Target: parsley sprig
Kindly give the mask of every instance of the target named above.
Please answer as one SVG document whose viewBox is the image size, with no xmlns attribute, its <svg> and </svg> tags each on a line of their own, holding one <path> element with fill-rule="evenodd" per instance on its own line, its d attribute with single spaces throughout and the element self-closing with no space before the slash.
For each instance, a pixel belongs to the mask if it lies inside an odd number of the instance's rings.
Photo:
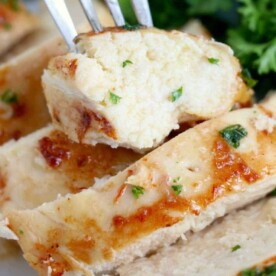
<svg viewBox="0 0 276 276">
<path fill-rule="evenodd" d="M 118 104 L 122 98 L 114 93 L 110 91 L 109 92 L 109 99 L 112 104 Z"/>
<path fill-rule="evenodd" d="M 18 98 L 16 94 L 14 94 L 16 93 L 10 90 L 11 89 L 6 89 L 2 94 L 0 97 L 0 100 L 5 103 L 10 104 L 16 103 L 18 102 Z"/>
<path fill-rule="evenodd" d="M 173 191 L 174 191 L 176 195 L 180 195 L 181 191 L 182 193 L 183 185 L 172 185 L 171 187 Z"/>
<path fill-rule="evenodd" d="M 174 102 L 180 98 L 182 96 L 183 92 L 183 87 L 182 87 L 178 88 L 179 89 L 173 91 L 172 93 L 171 91 L 170 99 L 173 103 Z"/>
<path fill-rule="evenodd" d="M 240 145 L 240 140 L 245 137 L 246 137 L 248 133 L 246 129 L 244 128 L 239 124 L 234 124 L 236 125 L 231 125 L 219 131 L 219 134 L 226 140 L 228 144 L 235 148 L 238 148 Z"/>
<path fill-rule="evenodd" d="M 238 243 L 237 245 L 233 246 L 231 250 L 231 252 L 234 252 L 242 248 L 241 247 Z"/>
<path fill-rule="evenodd" d="M 144 194 L 144 190 L 145 191 L 143 187 L 135 186 L 133 186 L 132 189 L 132 193 L 135 199 L 137 199 L 142 195 Z"/>
<path fill-rule="evenodd" d="M 217 65 L 219 64 L 219 59 L 213 57 L 209 57 L 211 58 L 208 58 L 209 63 Z"/>
<path fill-rule="evenodd" d="M 124 68 L 128 65 L 132 64 L 134 63 L 130 60 L 125 60 L 124 62 L 123 60 L 122 67 Z"/>
</svg>

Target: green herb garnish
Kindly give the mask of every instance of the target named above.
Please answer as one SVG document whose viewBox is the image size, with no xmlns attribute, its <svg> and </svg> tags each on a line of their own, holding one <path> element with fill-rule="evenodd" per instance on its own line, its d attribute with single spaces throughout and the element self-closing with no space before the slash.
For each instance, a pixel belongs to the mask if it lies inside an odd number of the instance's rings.
<svg viewBox="0 0 276 276">
<path fill-rule="evenodd" d="M 132 193 L 134 197 L 134 198 L 138 199 L 140 196 L 144 194 L 144 188 L 142 187 L 137 186 L 133 186 L 132 189 Z"/>
<path fill-rule="evenodd" d="M 21 229 L 19 229 L 19 234 L 22 235 L 24 234 L 24 231 Z"/>
<path fill-rule="evenodd" d="M 180 87 L 180 88 L 172 92 L 171 91 L 171 96 L 170 98 L 172 102 L 174 102 L 180 98 L 182 96 L 183 92 L 183 87 Z"/>
<path fill-rule="evenodd" d="M 218 65 L 217 64 L 219 63 L 219 59 L 211 57 L 212 58 L 208 58 L 209 63 L 214 64 Z"/>
<path fill-rule="evenodd" d="M 3 24 L 3 28 L 6 30 L 11 30 L 12 29 L 12 25 L 10 23 L 6 22 L 4 23 Z"/>
<path fill-rule="evenodd" d="M 123 60 L 122 67 L 124 68 L 128 65 L 133 64 L 133 62 L 129 60 L 125 60 L 124 62 Z"/>
<path fill-rule="evenodd" d="M 172 185 L 171 187 L 175 193 L 177 195 L 178 195 L 182 192 L 183 186 L 181 185 Z"/>
<path fill-rule="evenodd" d="M 8 89 L 6 89 L 0 97 L 0 100 L 5 103 L 12 104 L 12 103 L 16 103 L 18 102 L 18 98 L 16 94 L 12 91 Z"/>
<path fill-rule="evenodd" d="M 242 247 L 239 245 L 234 245 L 236 246 L 232 247 L 231 252 L 234 252 L 240 249 Z"/>
<path fill-rule="evenodd" d="M 179 182 L 181 178 L 182 177 L 177 177 L 173 179 L 173 183 L 175 184 Z"/>
<path fill-rule="evenodd" d="M 219 132 L 220 135 L 226 140 L 228 144 L 235 148 L 238 148 L 240 145 L 240 140 L 245 137 L 246 137 L 248 133 L 245 128 L 244 128 L 239 124 L 234 124 L 236 125 L 232 125 L 225 128 L 220 131 Z"/>
<path fill-rule="evenodd" d="M 243 79 L 248 86 L 252 88 L 258 83 L 258 81 L 252 78 L 250 71 L 247 69 L 243 69 L 241 75 Z"/>
<path fill-rule="evenodd" d="M 111 92 L 109 92 L 109 99 L 112 104 L 118 104 L 121 99 L 121 97 Z"/>
<path fill-rule="evenodd" d="M 124 29 L 130 31 L 135 31 L 141 29 L 142 25 L 140 24 L 130 25 L 132 24 L 127 23 L 121 27 Z"/>
</svg>

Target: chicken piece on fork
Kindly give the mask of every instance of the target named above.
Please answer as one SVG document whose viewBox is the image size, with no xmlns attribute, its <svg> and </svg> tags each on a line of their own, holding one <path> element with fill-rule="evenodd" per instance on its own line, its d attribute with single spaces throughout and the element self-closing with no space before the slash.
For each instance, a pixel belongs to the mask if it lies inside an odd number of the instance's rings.
<svg viewBox="0 0 276 276">
<path fill-rule="evenodd" d="M 94 31 L 77 35 L 69 15 L 62 10 L 57 11 L 57 2 L 47 0 L 49 7 L 71 50 L 70 53 L 53 58 L 43 76 L 43 86 L 49 109 L 55 126 L 68 135 L 73 141 L 89 144 L 103 143 L 116 147 L 121 146 L 140 151 L 144 151 L 160 145 L 171 131 L 178 128 L 180 123 L 213 118 L 227 112 L 237 103 L 250 101 L 252 93 L 245 85 L 241 78 L 241 68 L 231 49 L 227 46 L 214 41 L 176 31 L 169 32 L 153 28 L 147 1 L 133 1 L 134 6 L 140 25 L 133 26 L 126 24 L 120 10 L 117 1 L 107 1 L 117 26 L 113 28 L 103 28 L 98 21 L 91 1 L 81 1 Z M 61 15 L 68 20 L 60 21 Z"/>
</svg>

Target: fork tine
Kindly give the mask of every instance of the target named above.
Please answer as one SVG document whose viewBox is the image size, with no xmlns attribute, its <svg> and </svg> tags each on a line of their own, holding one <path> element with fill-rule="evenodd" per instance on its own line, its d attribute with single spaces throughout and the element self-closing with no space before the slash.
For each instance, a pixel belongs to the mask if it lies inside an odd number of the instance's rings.
<svg viewBox="0 0 276 276">
<path fill-rule="evenodd" d="M 116 26 L 121 26 L 125 25 L 125 21 L 119 4 L 118 1 L 119 0 L 105 0 L 106 3 L 115 22 Z"/>
<path fill-rule="evenodd" d="M 90 23 L 90 24 L 95 32 L 101 32 L 103 29 L 98 18 L 96 11 L 93 4 L 91 0 L 79 0 L 82 6 L 87 18 Z"/>
<path fill-rule="evenodd" d="M 67 8 L 65 3 L 64 0 L 57 1 L 55 0 L 44 0 L 47 7 L 57 26 L 65 40 L 70 50 L 73 51 L 75 50 L 75 44 L 73 40 L 77 36 L 77 32 L 73 22 Z"/>
<path fill-rule="evenodd" d="M 152 27 L 153 25 L 153 23 L 149 6 L 148 0 L 132 0 L 132 5 L 136 16 L 138 21 L 140 24 L 148 27 Z"/>
</svg>

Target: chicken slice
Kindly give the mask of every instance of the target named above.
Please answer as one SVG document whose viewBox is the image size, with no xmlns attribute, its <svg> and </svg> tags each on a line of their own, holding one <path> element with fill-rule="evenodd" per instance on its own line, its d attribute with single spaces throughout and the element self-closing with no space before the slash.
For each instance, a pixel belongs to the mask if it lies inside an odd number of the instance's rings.
<svg viewBox="0 0 276 276">
<path fill-rule="evenodd" d="M 0 213 L 4 213 L 10 209 L 21 209 L 34 208 L 46 202 L 54 200 L 59 196 L 78 192 L 93 185 L 97 179 L 114 175 L 128 166 L 138 159 L 141 156 L 130 150 L 120 148 L 113 149 L 105 145 L 90 146 L 86 145 L 81 145 L 71 141 L 62 133 L 54 128 L 53 126 L 49 126 L 33 133 L 17 141 L 12 141 L 0 147 Z"/>
<path fill-rule="evenodd" d="M 188 235 L 174 245 L 162 249 L 152 256 L 139 259 L 130 264 L 121 267 L 117 270 L 117 274 L 121 276 L 126 276 L 130 275 L 135 276 L 143 275 L 152 276 L 199 276 L 203 275 L 222 276 L 222 275 L 235 276 L 240 272 L 265 260 L 270 260 L 273 256 L 276 263 L 276 239 L 273 237 L 276 230 L 276 198 L 269 198 L 252 205 L 244 210 L 235 211 L 221 220 L 219 220 L 206 229 L 198 233 Z"/>
<path fill-rule="evenodd" d="M 262 105 L 251 108 L 234 111 L 201 124 L 181 134 L 144 157 L 117 175 L 111 178 L 102 185 L 96 186 L 76 194 L 63 197 L 32 210 L 12 210 L 7 213 L 8 227 L 17 235 L 26 260 L 41 274 L 51 271 L 52 275 L 59 275 L 67 271 L 89 275 L 95 272 L 112 269 L 121 264 L 131 262 L 135 257 L 142 256 L 165 245 L 173 243 L 184 233 L 191 230 L 200 231 L 217 218 L 232 210 L 240 207 L 264 196 L 276 187 L 276 97 L 274 96 Z"/>
<path fill-rule="evenodd" d="M 60 38 L 54 38 L 30 49 L 24 53 L 4 63 L 0 67 L 0 145 L 11 139 L 17 139 L 45 126 L 49 123 L 50 119 L 46 104 L 45 98 L 42 91 L 41 80 L 41 76 L 51 57 L 64 53 L 66 49 Z"/>
<path fill-rule="evenodd" d="M 32 15 L 28 12 L 20 1 L 1 1 L 0 6 L 0 55 L 1 55 L 25 36 L 30 33 L 34 31 L 38 26 L 38 21 L 36 17 Z"/>
<path fill-rule="evenodd" d="M 222 114 L 230 110 L 235 103 L 239 101 L 240 91 L 244 89 L 244 84 L 240 77 L 240 66 L 231 49 L 227 46 L 214 41 L 176 31 L 168 32 L 155 29 L 143 29 L 132 31 L 117 28 L 105 31 L 99 34 L 87 33 L 80 35 L 76 40 L 79 53 L 71 53 L 53 58 L 43 76 L 43 85 L 50 112 L 55 125 L 69 136 L 72 140 L 88 144 L 105 143 L 114 147 L 121 146 L 135 149 L 139 151 L 158 146 L 170 132 L 179 127 L 179 123 L 197 119 L 208 119 Z"/>
</svg>

